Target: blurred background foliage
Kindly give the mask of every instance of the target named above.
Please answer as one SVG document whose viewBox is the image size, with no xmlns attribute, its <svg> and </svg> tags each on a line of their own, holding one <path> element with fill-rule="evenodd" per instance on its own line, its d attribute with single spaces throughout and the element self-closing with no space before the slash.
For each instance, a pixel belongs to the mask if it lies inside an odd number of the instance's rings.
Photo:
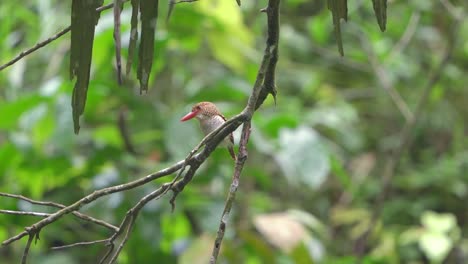
<svg viewBox="0 0 468 264">
<path fill-rule="evenodd" d="M 413 110 L 432 69 L 439 60 L 453 28 L 453 16 L 461 12 L 464 1 L 389 0 L 387 32 L 380 32 L 370 1 L 349 1 L 349 21 L 341 27 L 345 57 L 339 57 L 331 17 L 325 1 L 283 1 L 281 8 L 280 58 L 277 70 L 278 101 L 276 106 L 270 97 L 254 117 L 248 160 L 244 169 L 235 207 L 222 248 L 220 263 L 356 263 L 353 248 L 356 240 L 368 227 L 375 199 L 381 190 L 382 167 L 397 144 L 406 118 L 389 95 L 388 88 L 394 90 Z M 177 5 L 168 24 L 163 21 L 168 7 L 161 2 L 155 45 L 154 65 L 148 94 L 140 95 L 138 84 L 133 76 L 118 87 L 115 72 L 112 10 L 102 12 L 96 31 L 88 99 L 79 135 L 74 135 L 70 103 L 73 84 L 69 79 L 69 33 L 0 73 L 0 190 L 5 192 L 69 204 L 96 189 L 137 179 L 181 159 L 203 138 L 194 122 L 180 124 L 179 119 L 197 101 L 215 101 L 227 117 L 237 114 L 246 104 L 264 48 L 266 16 L 258 12 L 267 1 L 243 1 L 240 10 L 234 1 L 203 0 L 195 3 Z M 458 40 L 451 59 L 434 89 L 414 131 L 411 149 L 404 153 L 393 182 L 393 188 L 383 205 L 382 212 L 371 235 L 371 248 L 364 257 L 365 263 L 468 263 L 467 221 L 468 175 L 468 74 L 468 22 L 466 18 L 457 34 Z M 119 259 L 119 263 L 207 263 L 233 170 L 233 164 L 225 150 L 216 150 L 178 199 L 176 209 L 172 214 L 167 198 L 151 202 L 140 215 L 130 240 Z M 69 25 L 71 1 L 28 0 L 23 2 L 3 1 L 0 7 L 0 45 L 1 63 Z M 40 241 L 32 247 L 30 263 L 94 263 L 104 251 L 103 244 L 59 251 L 48 250 L 53 246 L 106 238 L 109 231 L 68 217 L 42 230 Z M 163 179 L 135 190 L 112 195 L 82 209 L 86 213 L 116 224 L 136 201 L 168 179 Z M 38 219 L 30 216 L 0 215 L 0 239 L 4 241 Z M 25 243 L 24 239 L 0 250 L 2 263 L 18 263 Z M 50 209 L 1 197 L 1 209 L 50 212 Z M 125 60 L 131 10 L 127 2 L 122 14 L 123 55 Z M 125 143 L 120 127 L 128 130 L 132 148 Z"/>
</svg>

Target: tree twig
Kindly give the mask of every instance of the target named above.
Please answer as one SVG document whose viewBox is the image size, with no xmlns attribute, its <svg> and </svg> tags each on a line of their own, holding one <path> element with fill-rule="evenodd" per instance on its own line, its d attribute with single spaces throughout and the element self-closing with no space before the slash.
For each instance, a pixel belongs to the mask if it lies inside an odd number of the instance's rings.
<svg viewBox="0 0 468 264">
<path fill-rule="evenodd" d="M 12 198 L 21 200 L 37 205 L 48 206 L 62 209 L 66 207 L 65 205 L 53 202 L 47 201 L 39 201 L 28 198 L 21 195 L 2 193 L 0 191 L 0 196 Z M 78 212 L 74 211 L 76 212 L 72 212 L 73 215 L 85 221 L 87 221 L 105 227 L 114 231 L 116 231 L 118 228 L 115 226 L 102 220 L 91 217 L 82 213 Z"/>
<path fill-rule="evenodd" d="M 47 213 L 34 212 L 26 211 L 20 211 L 4 210 L 0 210 L 0 214 L 4 214 L 19 215 L 37 216 L 38 217 L 47 217 L 51 215 Z"/>
<path fill-rule="evenodd" d="M 118 228 L 113 227 L 114 233 L 109 239 L 75 243 L 67 246 L 59 247 L 64 248 L 81 245 L 89 245 L 108 241 L 109 250 L 101 260 L 102 264 L 114 252 L 114 241 L 125 232 L 124 236 L 113 256 L 111 257 L 110 262 L 115 262 L 129 237 L 136 219 L 141 208 L 150 201 L 162 197 L 169 189 L 174 192 L 171 203 L 174 207 L 175 198 L 191 180 L 197 170 L 222 140 L 240 126 L 244 124 L 241 142 L 241 150 L 239 154 L 234 176 L 237 180 L 233 183 L 235 187 L 230 194 L 231 199 L 227 206 L 232 206 L 241 171 L 247 155 L 246 145 L 250 134 L 250 121 L 256 109 L 260 107 L 269 93 L 275 96 L 275 71 L 278 53 L 279 23 L 279 0 L 270 0 L 267 10 L 268 22 L 268 33 L 267 46 L 258 72 L 257 78 L 247 104 L 243 111 L 229 120 L 205 137 L 188 155 L 185 159 L 178 162 L 169 167 L 134 181 L 123 184 L 100 189 L 80 199 L 71 205 L 67 206 L 46 202 L 40 202 L 36 204 L 60 207 L 60 210 L 47 216 L 43 219 L 30 226 L 26 227 L 24 231 L 3 241 L 1 245 L 6 246 L 29 234 L 29 239 L 22 258 L 26 260 L 32 238 L 38 237 L 40 231 L 46 226 L 71 213 L 75 214 L 77 210 L 103 196 L 132 189 L 145 184 L 151 181 L 173 173 L 180 170 L 174 181 L 164 184 L 159 188 L 141 199 L 136 205 L 129 210 Z M 36 201 L 21 196 L 11 195 L 4 195 L 10 197 L 22 199 L 35 203 Z M 191 166 L 182 179 L 178 179 L 184 172 L 185 166 Z M 203 147 L 199 154 L 195 154 Z M 105 10 L 98 7 L 99 11 Z M 222 238 L 217 243 L 221 244 Z"/>
<path fill-rule="evenodd" d="M 220 224 L 218 229 L 217 236 L 215 240 L 210 262 L 212 264 L 216 263 L 217 258 L 219 254 L 225 231 L 226 227 L 230 214 L 232 206 L 234 202 L 240 179 L 240 175 L 241 173 L 248 155 L 247 148 L 247 144 L 250 137 L 251 124 L 250 121 L 246 121 L 243 126 L 242 134 L 240 142 L 239 152 L 237 156 L 233 179 L 230 187 L 228 196 L 226 200 L 225 205 L 223 212 L 221 216 Z"/>
<path fill-rule="evenodd" d="M 351 28 L 355 28 L 363 49 L 366 53 L 368 57 L 368 60 L 371 65 L 374 72 L 376 81 L 380 86 L 390 97 L 393 102 L 397 107 L 400 112 L 407 121 L 413 118 L 413 114 L 409 107 L 398 92 L 393 85 L 391 80 L 389 76 L 386 71 L 385 67 L 380 63 L 370 42 L 367 36 L 360 28 L 352 23 L 350 23 Z"/>
<path fill-rule="evenodd" d="M 128 183 L 109 187 L 98 190 L 82 198 L 73 204 L 69 206 L 63 208 L 40 221 L 26 228 L 27 229 L 33 231 L 38 232 L 44 227 L 56 221 L 62 217 L 79 209 L 83 206 L 101 197 L 114 193 L 132 189 L 151 181 L 162 177 L 171 174 L 181 168 L 184 160 L 174 163 L 171 167 L 166 168 L 142 178 Z M 8 245 L 15 241 L 20 239 L 30 233 L 27 231 L 23 231 L 17 235 L 10 238 L 2 242 L 2 246 Z"/>
<path fill-rule="evenodd" d="M 52 247 L 51 249 L 54 250 L 59 250 L 64 249 L 81 246 L 93 245 L 96 244 L 105 243 L 109 241 L 109 239 L 101 239 L 103 240 L 88 241 L 84 242 L 80 242 L 67 245 L 61 246 Z"/>
<path fill-rule="evenodd" d="M 22 255 L 21 264 L 25 264 L 27 263 L 27 259 L 29 252 L 31 244 L 33 240 L 36 235 L 37 234 L 30 234 L 26 245 Z"/>
</svg>

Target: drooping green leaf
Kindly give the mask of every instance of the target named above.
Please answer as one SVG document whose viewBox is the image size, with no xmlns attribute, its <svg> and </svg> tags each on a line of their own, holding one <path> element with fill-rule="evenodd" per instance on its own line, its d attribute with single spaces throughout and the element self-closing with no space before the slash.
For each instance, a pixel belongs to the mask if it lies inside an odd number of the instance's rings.
<svg viewBox="0 0 468 264">
<path fill-rule="evenodd" d="M 130 37 L 129 41 L 128 54 L 126 68 L 126 74 L 128 75 L 130 72 L 133 60 L 134 54 L 135 49 L 138 38 L 138 21 L 139 7 L 140 1 L 138 0 L 131 0 L 132 7 L 131 26 Z"/>
<path fill-rule="evenodd" d="M 137 76 L 140 82 L 140 93 L 148 90 L 148 85 L 149 77 L 151 70 L 153 62 L 154 46 L 154 40 L 158 14 L 158 0 L 140 0 L 141 38 L 139 49 L 139 62 Z"/>
<path fill-rule="evenodd" d="M 328 9 L 332 12 L 332 16 L 333 20 L 335 34 L 337 41 L 339 51 L 342 56 L 344 55 L 341 33 L 340 20 L 343 19 L 347 21 L 348 10 L 347 9 L 347 0 L 328 0 Z"/>
<path fill-rule="evenodd" d="M 387 13 L 387 0 L 372 0 L 373 4 L 374 11 L 380 28 L 382 32 L 386 30 L 386 26 L 387 16 L 386 11 Z"/>
<path fill-rule="evenodd" d="M 73 0 L 72 5 L 71 28 L 70 76 L 72 80 L 75 76 L 77 79 L 74 88 L 72 98 L 72 103 L 74 126 L 75 133 L 78 133 L 80 128 L 79 123 L 79 117 L 83 114 L 84 110 L 89 82 L 93 43 L 95 26 L 97 24 L 99 17 L 99 13 L 95 10 L 103 4 L 103 0 L 89 0 L 85 1 L 81 0 Z"/>
<path fill-rule="evenodd" d="M 113 11 L 114 17 L 114 31 L 115 53 L 116 58 L 117 74 L 117 79 L 120 86 L 122 84 L 122 80 L 121 51 L 121 34 L 120 29 L 121 21 L 120 16 L 123 5 L 123 3 L 119 0 L 114 0 L 114 7 Z"/>
</svg>

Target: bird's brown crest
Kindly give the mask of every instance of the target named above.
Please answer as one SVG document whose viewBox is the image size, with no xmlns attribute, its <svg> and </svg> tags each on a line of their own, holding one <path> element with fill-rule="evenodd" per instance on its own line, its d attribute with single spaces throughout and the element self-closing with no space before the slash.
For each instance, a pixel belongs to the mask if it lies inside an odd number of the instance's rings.
<svg viewBox="0 0 468 264">
<path fill-rule="evenodd" d="M 220 116 L 225 120 L 227 119 L 224 117 L 216 106 L 216 105 L 210 102 L 199 102 L 192 107 L 192 112 L 196 112 L 201 111 L 201 113 L 202 113 L 209 116 L 219 115 Z"/>
</svg>

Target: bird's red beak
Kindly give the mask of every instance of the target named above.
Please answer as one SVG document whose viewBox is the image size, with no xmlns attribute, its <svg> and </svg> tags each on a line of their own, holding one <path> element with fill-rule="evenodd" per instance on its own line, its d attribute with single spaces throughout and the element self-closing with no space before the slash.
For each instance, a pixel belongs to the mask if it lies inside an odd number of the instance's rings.
<svg viewBox="0 0 468 264">
<path fill-rule="evenodd" d="M 180 121 L 184 122 L 185 121 L 189 120 L 193 118 L 197 115 L 198 112 L 194 111 L 190 112 L 183 117 L 182 117 Z"/>
</svg>

